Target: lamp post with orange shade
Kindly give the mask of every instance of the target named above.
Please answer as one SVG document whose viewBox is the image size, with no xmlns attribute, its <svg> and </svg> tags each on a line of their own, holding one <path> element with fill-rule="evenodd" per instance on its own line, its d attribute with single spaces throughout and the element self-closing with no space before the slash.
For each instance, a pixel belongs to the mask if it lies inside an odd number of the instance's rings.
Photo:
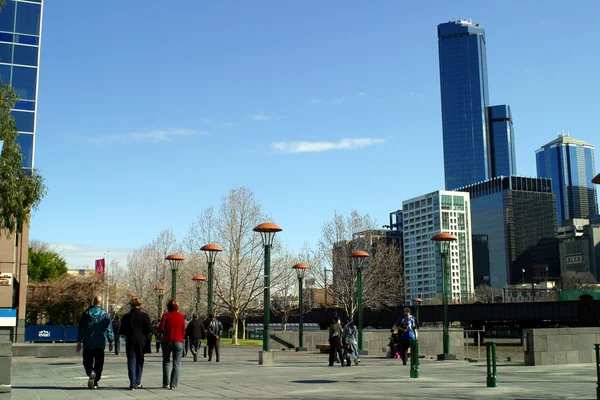
<svg viewBox="0 0 600 400">
<path fill-rule="evenodd" d="M 364 260 L 370 256 L 367 252 L 363 251 L 355 251 L 350 254 L 350 256 L 354 263 L 356 269 L 357 277 L 357 284 L 358 306 L 358 346 L 359 352 L 363 351 L 363 322 L 362 285 L 362 269 Z"/>
<path fill-rule="evenodd" d="M 169 263 L 172 273 L 172 278 L 171 299 L 176 299 L 176 274 L 179 267 L 181 263 L 184 259 L 181 255 L 177 254 L 171 254 L 165 258 Z"/>
<path fill-rule="evenodd" d="M 443 354 L 438 355 L 438 360 L 456 360 L 456 356 L 451 354 L 450 353 L 449 320 L 449 308 L 448 310 L 449 297 L 448 278 L 449 280 L 448 259 L 450 255 L 450 251 L 451 243 L 457 241 L 457 238 L 452 234 L 445 232 L 441 232 L 441 233 L 434 235 L 431 240 L 436 242 L 439 246 L 441 254 L 442 266 L 442 291 L 443 313 Z"/>
<path fill-rule="evenodd" d="M 162 315 L 162 309 L 164 290 L 165 292 L 165 287 L 161 285 L 156 285 L 155 290 L 157 293 L 157 302 L 158 306 L 157 315 L 157 319 L 160 320 Z"/>
<path fill-rule="evenodd" d="M 201 247 L 201 250 L 204 251 L 206 256 L 208 269 L 208 283 L 207 304 L 207 308 L 208 314 L 213 314 L 213 306 L 214 302 L 213 295 L 214 273 L 213 270 L 217 254 L 223 250 L 215 244 L 208 244 Z"/>
<path fill-rule="evenodd" d="M 198 318 L 200 318 L 200 286 L 202 282 L 206 281 L 206 277 L 199 275 L 196 276 L 191 279 L 195 282 L 196 286 L 196 300 L 195 313 Z"/>
<path fill-rule="evenodd" d="M 275 224 L 270 222 L 266 222 L 258 225 L 253 230 L 256 232 L 260 233 L 264 248 L 264 292 L 263 305 L 264 313 L 263 336 L 263 353 L 270 353 L 270 258 L 273 241 L 276 233 L 283 230 Z M 271 362 L 273 359 L 267 356 Z"/>
<path fill-rule="evenodd" d="M 296 272 L 298 280 L 299 298 L 299 345 L 296 351 L 307 351 L 307 348 L 304 347 L 303 324 L 303 281 L 306 272 L 309 268 L 309 266 L 300 262 L 292 267 Z"/>
</svg>

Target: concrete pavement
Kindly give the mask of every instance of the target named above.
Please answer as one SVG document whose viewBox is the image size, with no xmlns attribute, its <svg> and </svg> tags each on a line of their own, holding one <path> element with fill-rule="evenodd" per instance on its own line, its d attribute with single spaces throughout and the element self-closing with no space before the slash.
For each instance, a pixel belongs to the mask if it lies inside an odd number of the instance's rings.
<svg viewBox="0 0 600 400">
<path fill-rule="evenodd" d="M 486 388 L 486 362 L 473 363 L 464 361 L 441 362 L 421 358 L 420 379 L 409 379 L 410 366 L 402 366 L 400 360 L 364 357 L 360 365 L 349 368 L 328 367 L 327 355 L 312 353 L 276 352 L 275 358 L 277 365 L 273 367 L 258 366 L 258 348 L 228 348 L 223 348 L 221 362 L 208 362 L 202 358 L 195 364 L 189 356 L 182 362 L 182 372 L 177 390 L 171 391 L 161 388 L 162 379 L 161 358 L 156 354 L 147 355 L 143 378 L 144 388 L 129 392 L 125 356 L 107 355 L 103 376 L 98 390 L 89 390 L 80 358 L 13 358 L 12 398 L 16 400 L 43 399 L 167 399 L 183 397 L 213 399 L 344 399 L 355 398 L 365 399 L 406 397 L 427 399 L 596 399 L 595 364 L 578 364 L 563 366 L 526 367 L 521 364 L 502 362 L 498 364 L 499 385 L 495 388 Z"/>
</svg>

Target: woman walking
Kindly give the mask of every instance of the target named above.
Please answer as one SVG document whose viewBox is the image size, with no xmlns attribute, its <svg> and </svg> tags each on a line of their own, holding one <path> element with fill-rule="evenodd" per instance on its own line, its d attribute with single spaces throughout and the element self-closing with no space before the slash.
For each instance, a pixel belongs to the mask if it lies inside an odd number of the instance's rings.
<svg viewBox="0 0 600 400">
<path fill-rule="evenodd" d="M 163 315 L 160 326 L 160 330 L 165 333 L 162 345 L 163 349 L 163 388 L 175 390 L 177 386 L 180 373 L 181 362 L 184 348 L 183 349 L 185 330 L 185 318 L 182 314 L 178 312 L 179 308 L 179 303 L 173 298 L 167 305 L 168 312 Z M 171 361 L 170 362 L 171 353 L 173 356 L 173 363 L 172 370 L 169 372 Z"/>
<path fill-rule="evenodd" d="M 141 382 L 144 362 L 144 354 L 150 354 L 150 349 L 152 325 L 149 316 L 144 312 L 140 310 L 141 302 L 138 298 L 132 298 L 130 302 L 131 311 L 123 316 L 121 321 L 120 334 L 126 337 L 126 350 L 128 374 L 130 383 L 129 390 L 133 390 L 143 387 Z"/>
</svg>

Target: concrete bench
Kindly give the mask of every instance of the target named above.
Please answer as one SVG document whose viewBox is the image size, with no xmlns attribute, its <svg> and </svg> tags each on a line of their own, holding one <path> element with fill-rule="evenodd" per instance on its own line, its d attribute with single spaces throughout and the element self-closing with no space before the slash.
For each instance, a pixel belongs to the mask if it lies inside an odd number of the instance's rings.
<svg viewBox="0 0 600 400">
<path fill-rule="evenodd" d="M 324 354 L 328 354 L 330 350 L 330 344 L 318 344 L 317 343 L 316 348 L 320 350 L 320 353 Z"/>
</svg>

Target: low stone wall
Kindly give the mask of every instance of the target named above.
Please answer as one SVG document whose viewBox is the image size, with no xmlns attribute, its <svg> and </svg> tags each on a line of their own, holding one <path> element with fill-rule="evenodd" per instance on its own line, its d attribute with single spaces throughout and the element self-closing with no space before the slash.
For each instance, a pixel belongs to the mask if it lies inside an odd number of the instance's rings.
<svg viewBox="0 0 600 400">
<path fill-rule="evenodd" d="M 11 386 L 12 364 L 12 354 L 11 350 L 12 344 L 9 342 L 1 342 L 0 345 L 0 399 L 11 399 Z"/>
<path fill-rule="evenodd" d="M 76 343 L 17 343 L 12 345 L 12 356 L 15 357 L 77 357 L 81 355 L 76 352 Z"/>
<path fill-rule="evenodd" d="M 442 329 L 428 329 L 424 328 L 419 330 L 419 351 L 420 355 L 429 356 L 433 357 L 443 352 Z M 363 332 L 364 349 L 368 351 L 368 356 L 377 356 L 384 357 L 386 347 L 389 342 L 390 330 L 369 330 Z M 464 342 L 464 331 L 460 329 L 450 329 L 450 352 L 456 355 L 458 359 L 464 359 L 465 355 Z M 328 343 L 328 332 L 325 330 L 321 331 L 304 331 L 304 344 L 308 351 L 318 351 L 315 345 L 320 344 Z M 277 335 L 284 340 L 298 347 L 298 331 L 271 331 L 271 333 Z M 270 345 L 272 350 L 282 350 L 286 348 L 272 339 Z"/>
<path fill-rule="evenodd" d="M 525 330 L 525 365 L 554 365 L 584 363 L 590 363 L 595 362 L 594 343 L 600 343 L 600 328 L 551 328 L 549 329 L 531 329 Z"/>
</svg>

